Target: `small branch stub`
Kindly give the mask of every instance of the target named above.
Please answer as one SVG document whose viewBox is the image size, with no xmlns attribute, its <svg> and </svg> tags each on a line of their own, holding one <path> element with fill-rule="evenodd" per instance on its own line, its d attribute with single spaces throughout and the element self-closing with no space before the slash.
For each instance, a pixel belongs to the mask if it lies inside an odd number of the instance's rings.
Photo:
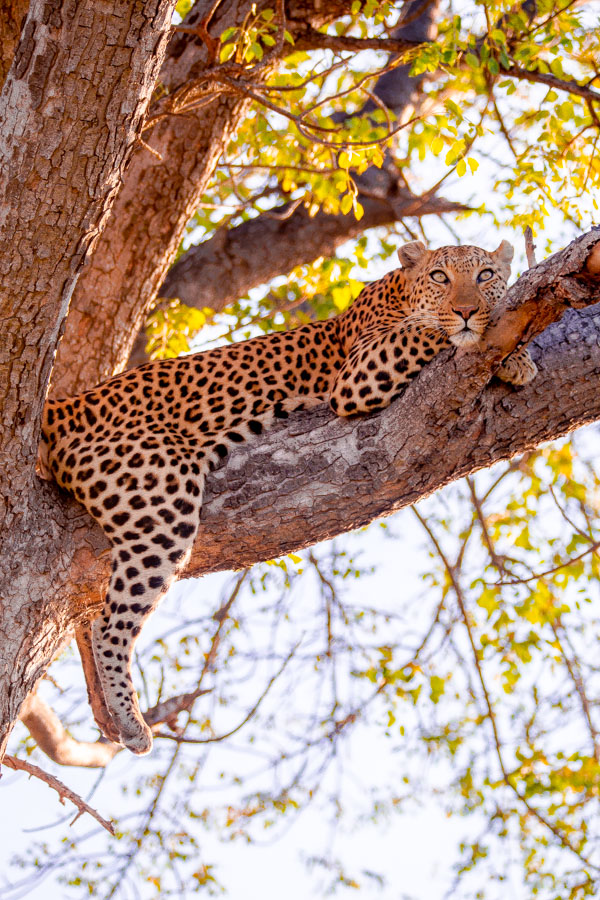
<svg viewBox="0 0 600 900">
<path fill-rule="evenodd" d="M 536 265 L 535 249 L 535 245 L 533 242 L 533 233 L 531 228 L 528 224 L 524 231 L 525 247 L 528 264 L 528 267 L 531 268 Z"/>
</svg>

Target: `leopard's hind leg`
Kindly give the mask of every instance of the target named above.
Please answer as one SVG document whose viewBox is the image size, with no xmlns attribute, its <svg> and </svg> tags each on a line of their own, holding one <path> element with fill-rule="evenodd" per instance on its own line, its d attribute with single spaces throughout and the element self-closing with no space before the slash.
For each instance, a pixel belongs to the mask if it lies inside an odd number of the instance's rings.
<svg viewBox="0 0 600 900">
<path fill-rule="evenodd" d="M 152 745 L 152 734 L 142 717 L 131 675 L 131 662 L 135 641 L 145 620 L 153 610 L 189 557 L 198 526 L 201 504 L 201 490 L 198 481 L 170 470 L 164 490 L 151 496 L 144 509 L 135 510 L 127 497 L 122 499 L 117 507 L 113 521 L 125 521 L 126 526 L 113 536 L 112 565 L 113 569 L 103 610 L 92 626 L 93 652 L 106 704 L 122 743 L 133 752 L 140 755 L 150 752 Z M 155 503 L 157 496 L 163 503 Z"/>
</svg>

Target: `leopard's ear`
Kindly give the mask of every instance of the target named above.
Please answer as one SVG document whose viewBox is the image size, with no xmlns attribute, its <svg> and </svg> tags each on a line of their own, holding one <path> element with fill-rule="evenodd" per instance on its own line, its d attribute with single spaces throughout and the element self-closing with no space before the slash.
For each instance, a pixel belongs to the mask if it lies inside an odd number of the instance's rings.
<svg viewBox="0 0 600 900">
<path fill-rule="evenodd" d="M 398 257 L 403 269 L 409 269 L 417 265 L 429 251 L 421 241 L 412 241 L 398 248 Z"/>
<path fill-rule="evenodd" d="M 514 254 L 514 248 L 508 241 L 503 240 L 496 250 L 495 250 L 490 254 L 495 261 L 500 264 L 505 272 L 507 279 L 510 274 L 511 268 L 511 264 Z"/>
</svg>

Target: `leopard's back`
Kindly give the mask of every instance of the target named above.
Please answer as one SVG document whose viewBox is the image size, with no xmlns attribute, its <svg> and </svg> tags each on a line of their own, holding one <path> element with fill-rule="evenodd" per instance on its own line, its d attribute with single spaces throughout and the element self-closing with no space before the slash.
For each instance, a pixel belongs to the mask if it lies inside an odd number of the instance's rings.
<svg viewBox="0 0 600 900">
<path fill-rule="evenodd" d="M 112 577 L 102 615 L 93 624 L 94 660 L 112 721 L 108 736 L 140 754 L 150 751 L 152 737 L 141 716 L 130 673 L 133 644 L 143 622 L 187 560 L 198 529 L 205 474 L 230 449 L 292 411 L 329 399 L 335 413 L 346 415 L 382 408 L 442 349 L 453 343 L 477 341 L 485 326 L 492 304 L 506 289 L 507 265 L 502 246 L 492 255 L 477 248 L 446 248 L 430 253 L 421 245 L 408 245 L 399 254 L 404 267 L 367 286 L 350 309 L 337 318 L 176 359 L 152 362 L 117 376 L 80 396 L 48 402 L 43 421 L 42 469 L 73 495 L 102 527 L 112 542 Z M 481 286 L 476 279 L 486 270 L 492 273 Z"/>
</svg>

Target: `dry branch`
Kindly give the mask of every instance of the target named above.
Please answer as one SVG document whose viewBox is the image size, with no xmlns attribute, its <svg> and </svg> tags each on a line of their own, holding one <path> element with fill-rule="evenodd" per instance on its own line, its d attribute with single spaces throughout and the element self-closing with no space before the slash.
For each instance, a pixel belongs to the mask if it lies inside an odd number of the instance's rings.
<svg viewBox="0 0 600 900">
<path fill-rule="evenodd" d="M 530 226 L 526 226 L 524 233 L 526 255 L 529 268 L 531 268 L 536 265 L 535 249 L 535 245 L 533 242 L 533 233 Z"/>
<path fill-rule="evenodd" d="M 70 800 L 79 811 L 71 823 L 72 825 L 82 814 L 87 813 L 95 819 L 114 837 L 115 831 L 113 824 L 104 818 L 93 808 L 86 803 L 80 796 L 65 785 L 58 779 L 35 765 L 10 755 L 5 755 L 3 761 L 9 768 L 18 771 L 23 771 L 41 780 L 58 792 L 60 801 L 63 805 L 65 799 Z"/>
</svg>

